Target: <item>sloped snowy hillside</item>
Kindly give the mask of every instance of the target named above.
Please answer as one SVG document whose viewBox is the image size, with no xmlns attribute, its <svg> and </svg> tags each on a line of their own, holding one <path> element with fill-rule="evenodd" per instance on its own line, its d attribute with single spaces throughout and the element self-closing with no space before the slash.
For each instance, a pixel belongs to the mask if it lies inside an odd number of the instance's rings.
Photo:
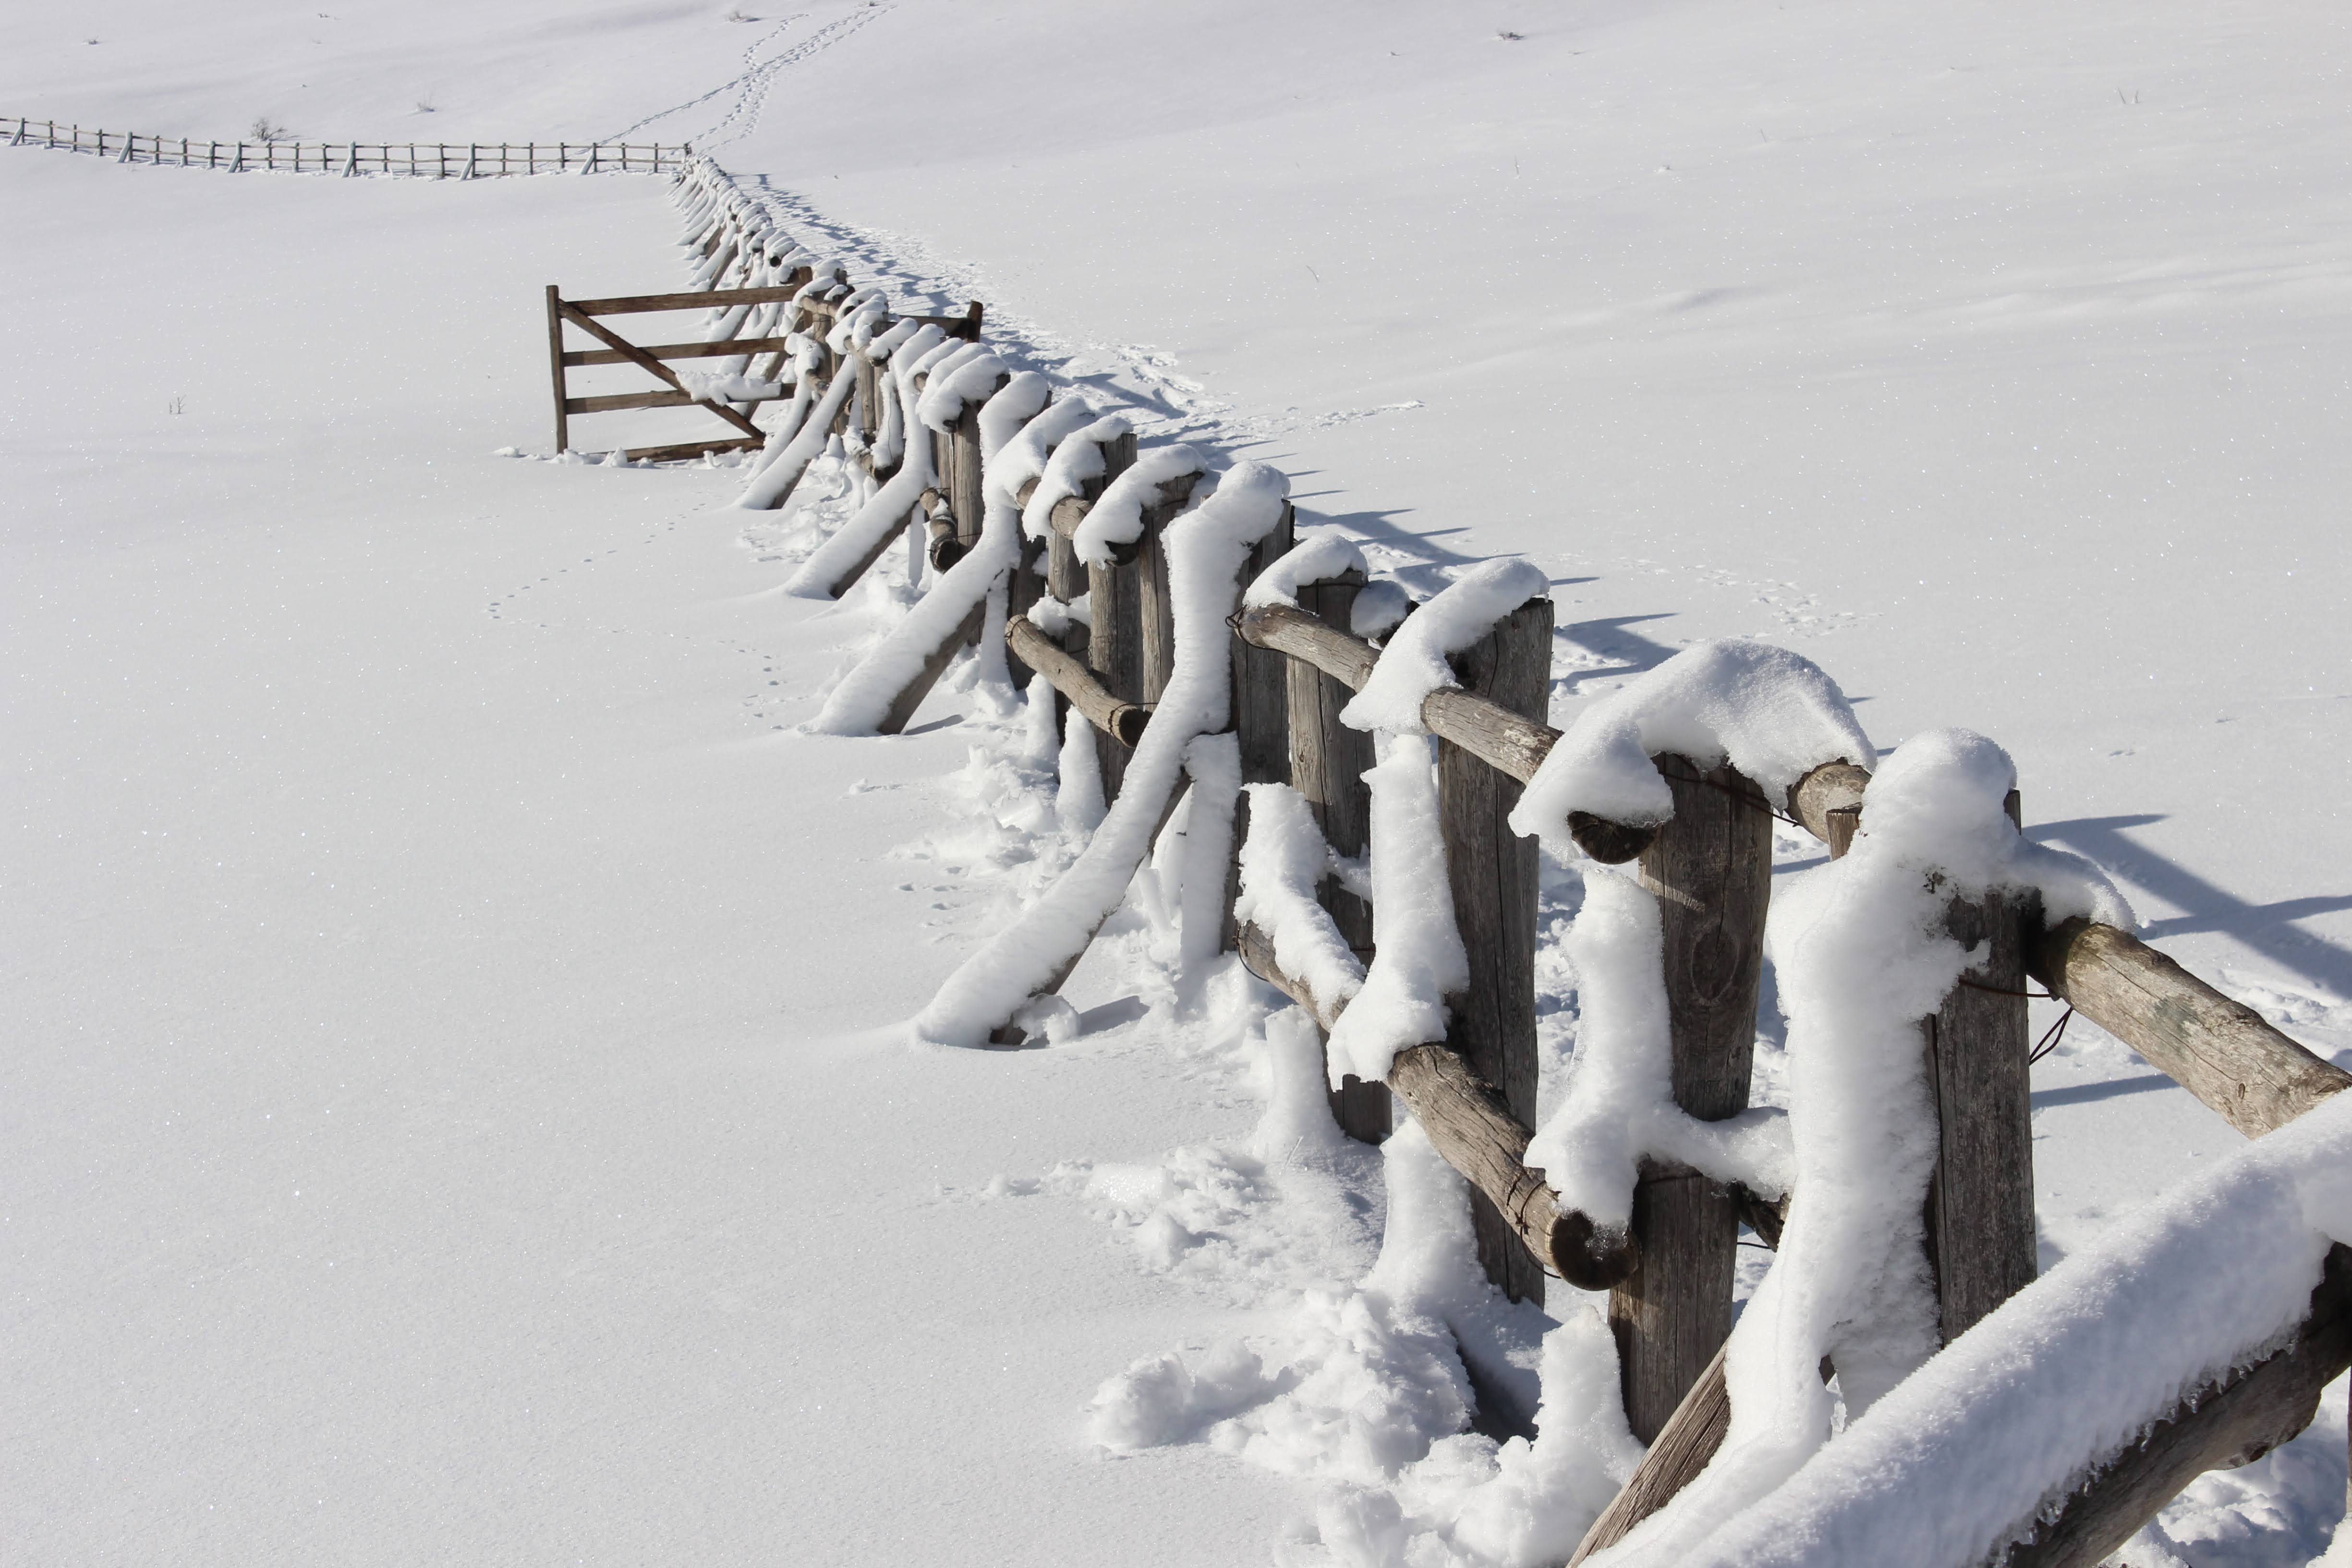
<svg viewBox="0 0 2352 1568">
<path fill-rule="evenodd" d="M 730 508 L 735 468 L 551 462 L 541 300 L 685 286 L 663 182 L 332 179 L 124 165 L 0 145 L 0 1563 L 1484 1563 L 1544 1561 L 1520 1523 L 1591 1515 L 1629 1459 L 1571 1331 L 1540 1368 L 1553 1433 L 1543 1460 L 1463 1431 L 1466 1388 L 1446 1324 L 1516 1352 L 1534 1386 L 1546 1316 L 1461 1288 L 1448 1175 L 1417 1140 L 1341 1144 L 1319 1119 L 1303 1043 L 1231 970 L 1180 1007 L 1147 878 L 1068 994 L 1074 1036 L 1013 1052 L 924 1048 L 905 1029 L 942 980 L 1076 855 L 1087 826 L 1056 808 L 1049 748 L 966 664 L 889 740 L 805 733 L 848 660 L 905 612 L 880 578 L 841 605 L 782 593 L 849 481 L 836 465 L 785 513 Z M 1881 749 L 1963 724 L 2016 758 L 2030 837 L 2100 861 L 2147 936 L 2324 1054 L 2352 1061 L 2352 16 L 2305 0 L 2258 12 L 2125 3 L 940 1 L 35 7 L 0 27 L 0 110 L 110 130 L 233 139 L 267 118 L 305 140 L 689 141 L 859 280 L 877 277 L 911 310 L 986 301 L 989 339 L 1019 363 L 1183 441 L 1287 475 L 1303 522 L 1329 521 L 1425 595 L 1481 560 L 1523 555 L 1552 585 L 1560 723 L 1693 641 L 1759 636 L 1828 669 Z M 2116 1043 L 2078 1021 L 2036 1073 L 2034 1152 L 2045 1266 L 2244 1141 Z M 2326 1546 L 2345 1495 L 2344 1391 L 2304 1437 L 2245 1469 L 2207 1476 L 2163 1517 L 2168 1551 L 2197 1568 L 2300 1564 Z M 1556 940 L 1585 894 L 1573 866 L 1546 868 L 1542 1037 L 1556 1069 L 1577 1036 L 1576 975 Z M 574 445 L 684 437 L 688 415 L 575 421 Z M 1781 1092 L 1781 1023 L 1768 1005 L 1759 1096 Z"/>
</svg>

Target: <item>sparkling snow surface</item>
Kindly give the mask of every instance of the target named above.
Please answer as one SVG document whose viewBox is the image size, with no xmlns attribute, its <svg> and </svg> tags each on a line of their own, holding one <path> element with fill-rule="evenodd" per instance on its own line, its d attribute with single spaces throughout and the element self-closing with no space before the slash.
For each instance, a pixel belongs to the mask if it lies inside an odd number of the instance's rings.
<svg viewBox="0 0 2352 1568">
<path fill-rule="evenodd" d="M 820 455 L 785 512 L 732 510 L 749 471 L 551 464 L 541 287 L 581 297 L 685 286 L 665 186 L 623 176 L 445 183 L 186 174 L 0 145 L 0 1561 L 1172 1563 L 1538 1562 L 1605 1498 L 1626 1446 L 1601 1403 L 1607 1341 L 1566 1289 L 1546 1317 L 1444 1291 L 1444 1171 L 1320 1138 L 1296 1033 L 1231 973 L 1180 996 L 1163 963 L 1184 923 L 1172 850 L 1148 866 L 1036 1050 L 917 1049 L 902 1024 L 1076 853 L 1094 806 L 1064 795 L 1023 709 L 960 664 L 897 739 L 800 734 L 841 670 L 905 611 L 903 551 L 837 605 L 781 592 L 860 492 Z M 1474 561 L 1526 555 L 1559 601 L 1554 723 L 1697 640 L 1756 636 L 1821 664 L 1882 751 L 1948 724 L 1984 732 L 2015 758 L 2032 836 L 2103 864 L 2164 948 L 2327 1054 L 2352 1048 L 2352 709 L 2344 496 L 2352 492 L 2352 143 L 2342 122 L 2352 16 L 2300 0 L 2248 12 L 2187 5 L 1533 4 L 815 5 L 806 8 L 531 4 L 202 10 L 134 1 L 9 18 L 0 109 L 113 130 L 234 138 L 261 114 L 315 140 L 692 140 L 745 179 L 808 247 L 925 312 L 985 300 L 990 345 L 1168 440 L 1281 469 L 1300 510 L 1425 597 Z M 2034 1076 L 2042 1252 L 2052 1264 L 2241 1139 L 2080 1019 Z M 2273 1568 L 2315 1555 L 2344 1505 L 2342 1390 L 2304 1440 L 2191 1489 L 2131 1562 Z M 1538 975 L 1550 1110 L 1579 1017 L 1563 932 L 1581 881 L 1551 868 Z M 1536 1447 L 1442 1433 L 1461 1394 L 1447 1336 L 1555 1425 Z M 582 447 L 683 438 L 703 416 L 655 411 L 576 419 Z M 1147 1363 L 1213 1405 L 1106 1402 Z M 1769 975 L 1758 1096 L 1781 1100 L 1788 1068 Z M 1384 1163 L 1409 1218 L 1381 1265 Z"/>
</svg>

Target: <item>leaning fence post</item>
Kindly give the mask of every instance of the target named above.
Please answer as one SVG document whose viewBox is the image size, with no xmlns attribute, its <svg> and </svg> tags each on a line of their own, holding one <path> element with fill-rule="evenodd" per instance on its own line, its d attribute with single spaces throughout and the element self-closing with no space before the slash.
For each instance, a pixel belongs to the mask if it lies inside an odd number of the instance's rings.
<svg viewBox="0 0 2352 1568">
<path fill-rule="evenodd" d="M 1537 841 L 1514 835 L 1506 820 L 1523 793 L 1521 784 L 1450 742 L 1439 742 L 1438 768 L 1441 821 L 1456 922 L 1469 960 L 1470 980 L 1465 993 L 1452 999 L 1446 1043 L 1498 1091 L 1510 1113 L 1524 1124 L 1535 1124 L 1538 1072 L 1533 987 L 1538 871 Z M 1536 598 L 1502 618 L 1488 636 L 1454 658 L 1460 687 L 1539 722 L 1548 716 L 1553 607 L 1549 598 Z M 1473 1192 L 1473 1219 L 1480 1259 L 1489 1278 L 1513 1300 L 1544 1300 L 1544 1269 L 1489 1199 Z"/>
<path fill-rule="evenodd" d="M 1677 1105 L 1699 1120 L 1722 1120 L 1748 1107 L 1764 927 L 1770 889 L 1770 811 L 1760 790 L 1728 764 L 1706 772 L 1679 755 L 1654 758 L 1673 795 L 1674 815 L 1640 858 L 1641 880 L 1659 900 L 1671 1037 L 1671 1088 Z M 1619 1346 L 1622 1384 L 1629 1423 L 1638 1441 L 1653 1443 L 1729 1333 L 1738 1222 L 1735 1195 L 1694 1172 L 1645 1163 L 1633 1202 L 1633 1230 L 1643 1260 L 1640 1271 L 1612 1291 L 1609 1311 Z"/>
<path fill-rule="evenodd" d="M 1334 852 L 1351 858 L 1364 856 L 1369 847 L 1370 792 L 1363 776 L 1376 760 L 1370 733 L 1342 725 L 1338 714 L 1354 694 L 1352 689 L 1303 659 L 1285 659 L 1290 785 L 1301 795 Z M 1392 1102 L 1387 1086 L 1349 1076 L 1329 1095 L 1335 1119 L 1348 1136 L 1368 1142 L 1382 1142 L 1393 1128 Z M 1370 905 L 1355 894 L 1328 880 L 1318 890 L 1318 900 L 1358 957 L 1369 965 L 1374 946 Z M 1350 631 L 1353 604 L 1365 577 L 1352 567 L 1335 578 L 1299 586 L 1298 605 L 1340 631 Z"/>
<path fill-rule="evenodd" d="M 1943 1341 L 1948 1343 L 2036 1278 L 2038 1262 L 2032 1178 L 2028 1012 L 2022 942 L 2031 897 L 1995 891 L 1976 901 L 1952 898 L 1946 911 L 1946 930 L 1966 948 L 1986 943 L 1983 962 L 1964 975 L 1921 1026 L 1939 1123 L 1939 1153 L 1927 1201 L 1927 1250 L 1937 1279 Z M 2020 796 L 2012 790 L 2005 803 L 2012 823 L 2020 821 Z"/>
</svg>

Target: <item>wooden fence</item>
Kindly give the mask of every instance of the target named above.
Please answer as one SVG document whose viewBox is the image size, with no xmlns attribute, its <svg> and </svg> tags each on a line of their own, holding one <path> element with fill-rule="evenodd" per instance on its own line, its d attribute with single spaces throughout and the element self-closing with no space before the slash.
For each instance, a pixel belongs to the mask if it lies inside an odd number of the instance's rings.
<svg viewBox="0 0 2352 1568">
<path fill-rule="evenodd" d="M 92 130 L 21 118 L 0 120 L 0 133 L 11 146 L 34 146 L 107 156 L 123 163 L 142 163 L 240 172 L 263 171 L 357 175 L 370 174 L 460 179 L 565 172 L 677 173 L 692 155 L 688 146 L 615 143 L 305 143 L 283 140 L 211 141 Z"/>
<path fill-rule="evenodd" d="M 1734 1258 L 1742 1225 L 1775 1247 L 1788 1206 L 1659 1162 L 1644 1163 L 1628 1228 L 1596 1227 L 1523 1162 L 1536 1112 L 1537 847 L 1505 821 L 1561 733 L 1546 723 L 1554 605 L 1540 596 L 1521 605 L 1452 660 L 1457 684 L 1426 695 L 1420 719 L 1437 742 L 1439 806 L 1452 903 L 1473 978 L 1450 1004 L 1445 1034 L 1398 1053 L 1384 1085 L 1349 1081 L 1332 1097 L 1336 1118 L 1353 1138 L 1381 1141 L 1400 1100 L 1472 1188 L 1478 1253 L 1490 1280 L 1514 1299 L 1541 1300 L 1547 1276 L 1609 1294 L 1626 1412 L 1648 1455 L 1572 1559 L 1612 1542 L 1676 1494 L 1716 1452 L 1729 1421 L 1722 1352 L 1732 1323 Z M 1948 902 L 1948 930 L 1985 956 L 1919 1025 L 1940 1131 L 1925 1234 L 1945 1342 L 1958 1336 L 2035 1278 L 2026 980 L 2038 982 L 2254 1138 L 2352 1084 L 2352 1079 L 2124 931 L 2079 920 L 2046 923 L 2035 901 L 1997 896 Z M 1674 797 L 1673 817 L 1654 829 L 1573 814 L 1565 826 L 1596 860 L 1637 866 L 1662 909 L 1674 1098 L 1694 1118 L 1720 1121 L 1747 1108 L 1770 880 L 1770 821 L 1781 814 L 1842 857 L 1867 815 L 1870 773 L 1845 761 L 1817 767 L 1776 799 L 1734 770 L 1669 754 L 1654 758 Z M 1196 475 L 1165 481 L 1145 501 L 1139 538 L 1089 564 L 1076 553 L 1079 525 L 1139 455 L 1132 435 L 1102 444 L 1102 472 L 1053 507 L 1047 538 L 1028 541 L 1003 579 L 1005 650 L 1016 679 L 1035 672 L 1092 728 L 1105 798 L 1114 799 L 1169 681 L 1176 640 L 1165 532 L 1191 499 Z M 1370 737 L 1338 721 L 1339 709 L 1377 668 L 1385 643 L 1352 630 L 1360 571 L 1302 585 L 1296 601 L 1242 608 L 1241 587 L 1293 546 L 1288 507 L 1234 583 L 1229 706 L 1244 782 L 1290 784 L 1340 857 L 1368 849 Z M 2242 1462 L 2303 1430 L 2323 1385 L 2352 1365 L 2352 1254 L 2339 1247 L 2297 1334 L 2113 1454 L 2081 1456 L 2089 1480 L 2040 1519 L 2010 1563 L 2090 1565 L 2110 1552 L 2202 1470 Z M 975 546 L 982 513 L 978 397 L 947 432 L 932 431 L 934 484 L 908 510 L 906 538 L 944 570 Z M 1345 1007 L 1280 965 L 1271 933 L 1228 917 L 1223 945 L 1329 1031 Z M 708 169 L 687 180 L 698 254 L 760 244 L 761 225 Z M 876 362 L 853 350 L 818 362 L 810 377 L 856 376 L 867 395 L 842 404 L 835 425 L 875 479 Z M 901 729 L 957 651 L 982 634 L 975 613 L 906 681 L 879 729 Z M 1316 894 L 1344 942 L 1367 962 L 1374 952 L 1370 907 L 1332 881 Z M 880 558 L 896 530 L 823 589 L 836 598 Z M 992 1038 L 1023 1037 L 1009 1008 Z M 837 300 L 852 292 L 845 278 L 816 292 Z"/>
<path fill-rule="evenodd" d="M 744 224 L 740 213 L 730 208 L 694 241 L 709 288 L 687 292 L 586 300 L 564 300 L 557 285 L 547 285 L 546 296 L 556 451 L 569 451 L 572 415 L 656 407 L 698 406 L 725 421 L 730 431 L 700 440 L 623 449 L 625 460 L 665 461 L 760 447 L 767 437 L 749 416 L 755 405 L 792 395 L 796 384 L 779 382 L 798 333 L 814 333 L 834 321 L 852 289 L 835 275 L 817 283 L 813 264 L 795 265 L 798 249 Z M 704 338 L 684 342 L 635 344 L 596 318 L 684 310 L 705 310 L 711 316 Z M 574 367 L 631 363 L 662 383 L 660 390 L 574 397 L 569 394 L 568 372 Z M 669 364 L 714 358 L 729 362 L 762 389 L 730 399 L 698 395 Z M 911 318 L 939 323 L 952 334 L 977 342 L 984 308 L 973 300 L 963 316 Z M 829 382 L 840 358 L 819 342 L 810 342 L 824 357 L 816 378 Z M 583 331 L 602 346 L 593 350 L 565 347 L 565 326 Z M 853 412 L 845 406 L 835 419 L 835 428 L 846 430 Z"/>
</svg>

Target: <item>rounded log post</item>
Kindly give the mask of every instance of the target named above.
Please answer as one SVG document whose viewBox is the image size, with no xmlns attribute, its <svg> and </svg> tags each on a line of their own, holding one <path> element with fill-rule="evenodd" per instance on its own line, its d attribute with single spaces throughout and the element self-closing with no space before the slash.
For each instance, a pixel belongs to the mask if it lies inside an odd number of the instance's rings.
<svg viewBox="0 0 2352 1568">
<path fill-rule="evenodd" d="M 1641 880 L 1659 900 L 1672 1045 L 1672 1089 L 1677 1104 L 1698 1120 L 1722 1120 L 1748 1107 L 1770 871 L 1770 812 L 1760 790 L 1729 765 L 1705 772 L 1679 755 L 1654 758 L 1674 796 L 1674 815 L 1641 855 Z M 1647 1445 L 1656 1439 L 1729 1333 L 1739 1216 L 1737 1195 L 1691 1171 L 1663 1171 L 1646 1163 L 1634 1193 L 1633 1227 L 1643 1261 L 1642 1270 L 1612 1292 L 1608 1313 L 1618 1342 L 1625 1407 L 1634 1436 Z"/>
<path fill-rule="evenodd" d="M 1173 672 L 1175 642 L 1169 567 L 1161 540 L 1165 528 L 1185 509 L 1201 476 L 1190 474 L 1160 485 L 1155 500 L 1141 510 L 1142 533 L 1129 550 L 1114 546 L 1114 555 L 1123 562 L 1131 559 L 1141 580 L 1143 688 L 1147 701 L 1157 703 Z M 1241 581 L 1244 587 L 1263 563 L 1274 559 L 1260 546 L 1255 549 Z M 1290 536 L 1286 511 L 1286 521 L 1277 530 L 1286 540 Z"/>
<path fill-rule="evenodd" d="M 858 413 L 858 433 L 861 442 L 870 450 L 878 435 L 881 417 L 880 372 L 876 363 L 860 352 L 856 358 L 855 369 L 856 391 L 854 401 Z M 887 470 L 875 473 L 873 477 L 879 482 L 889 477 Z"/>
<path fill-rule="evenodd" d="M 1254 647 L 1237 636 L 1229 638 L 1231 714 L 1240 753 L 1241 778 L 1244 784 L 1286 782 L 1290 776 L 1286 666 L 1291 662 L 1280 654 Z M 1244 792 L 1236 804 L 1221 922 L 1221 951 L 1234 951 L 1238 936 L 1232 912 L 1240 889 L 1240 853 L 1249 824 L 1249 796 Z M 1293 546 L 1296 524 L 1295 510 L 1286 502 L 1280 521 L 1255 545 L 1240 568 L 1238 583 L 1244 588 Z M 1168 657 L 1173 665 L 1173 614 L 1167 619 Z"/>
<path fill-rule="evenodd" d="M 1115 697 L 1139 704 L 1146 702 L 1142 659 L 1143 624 L 1140 577 L 1134 566 L 1087 564 L 1084 566 L 1091 612 L 1087 662 Z M 1106 471 L 1096 483 L 1095 495 L 1136 462 L 1136 437 L 1130 433 L 1101 447 Z M 1103 775 L 1104 801 L 1116 799 L 1130 749 L 1108 740 L 1097 748 Z"/>
<path fill-rule="evenodd" d="M 1438 755 L 1440 816 L 1455 917 L 1470 963 L 1467 992 L 1451 1001 L 1447 1044 L 1498 1091 L 1510 1114 L 1531 1126 L 1536 1117 L 1537 1068 L 1533 974 L 1538 884 L 1538 846 L 1512 833 L 1506 820 L 1523 792 L 1521 784 L 1460 745 L 1441 740 Z M 1538 597 L 1501 619 L 1490 634 L 1453 659 L 1462 690 L 1540 726 L 1549 700 L 1553 605 Z M 1543 1300 L 1543 1271 L 1517 1232 L 1484 1193 L 1473 1193 L 1473 1219 L 1481 1261 L 1489 1278 L 1513 1300 Z"/>
<path fill-rule="evenodd" d="M 1010 380 L 1010 376 L 1001 374 L 989 393 L 967 401 L 947 441 L 946 460 L 938 471 L 958 524 L 958 536 L 968 548 L 980 539 L 984 516 L 982 483 L 982 460 L 979 426 L 981 406 Z"/>
<path fill-rule="evenodd" d="M 1927 1199 L 1927 1251 L 1937 1279 L 1943 1340 L 1949 1342 L 2035 1278 L 2038 1270 L 2032 1160 L 2028 1014 L 2023 938 L 2033 900 L 2021 895 L 1992 893 L 1977 901 L 1954 898 L 1947 907 L 1946 930 L 1966 949 L 1984 944 L 1985 957 L 1948 993 L 1937 1013 L 1923 1022 L 1922 1035 L 1939 1122 L 1939 1153 Z M 2006 804 L 2013 825 L 2020 817 L 2019 795 L 2011 790 Z"/>
<path fill-rule="evenodd" d="M 1369 847 L 1370 794 L 1362 775 L 1375 763 L 1371 735 L 1340 724 L 1338 716 L 1352 689 L 1303 660 L 1284 658 L 1289 748 L 1289 782 L 1304 798 L 1330 847 L 1342 857 L 1362 857 Z M 1392 1129 L 1393 1114 L 1389 1090 L 1349 1075 L 1330 1096 L 1335 1119 L 1349 1136 L 1368 1142 L 1381 1142 Z M 1370 905 L 1357 895 L 1327 881 L 1318 898 L 1359 958 L 1370 963 L 1373 939 Z M 1364 574 L 1351 570 L 1339 577 L 1299 588 L 1300 607 L 1345 630 Z"/>
</svg>

